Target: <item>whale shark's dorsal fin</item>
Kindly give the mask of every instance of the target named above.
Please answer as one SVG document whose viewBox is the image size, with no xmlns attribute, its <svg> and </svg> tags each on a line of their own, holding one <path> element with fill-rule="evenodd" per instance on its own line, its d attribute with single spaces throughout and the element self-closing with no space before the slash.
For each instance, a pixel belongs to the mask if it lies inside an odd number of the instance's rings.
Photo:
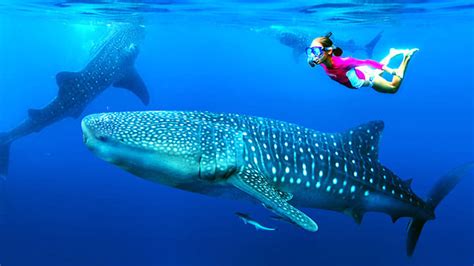
<svg viewBox="0 0 474 266">
<path fill-rule="evenodd" d="M 318 231 L 318 226 L 314 221 L 305 214 L 291 205 L 281 196 L 281 192 L 271 185 L 261 173 L 254 169 L 245 169 L 232 176 L 228 179 L 228 182 L 259 201 L 279 215 L 287 218 L 301 227 L 309 231 Z"/>
<path fill-rule="evenodd" d="M 149 101 L 149 94 L 145 84 L 142 79 L 134 68 L 132 67 L 125 75 L 121 80 L 119 80 L 112 85 L 116 87 L 124 88 L 130 91 L 140 98 L 141 101 L 146 105 L 148 105 Z"/>
<path fill-rule="evenodd" d="M 346 132 L 344 137 L 345 141 L 344 145 L 347 145 L 347 149 L 354 152 L 358 151 L 362 156 L 368 156 L 369 158 L 378 159 L 378 145 L 380 137 L 384 127 L 383 121 L 373 121 L 366 124 L 361 125 Z"/>
</svg>

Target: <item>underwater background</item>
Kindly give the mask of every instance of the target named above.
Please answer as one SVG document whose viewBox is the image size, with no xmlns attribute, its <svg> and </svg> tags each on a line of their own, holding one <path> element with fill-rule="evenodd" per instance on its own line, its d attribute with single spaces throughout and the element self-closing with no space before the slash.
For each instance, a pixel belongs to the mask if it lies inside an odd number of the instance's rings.
<svg viewBox="0 0 474 266">
<path fill-rule="evenodd" d="M 239 113 L 283 120 L 325 132 L 339 132 L 373 120 L 382 120 L 386 123 L 379 150 L 380 161 L 403 179 L 414 178 L 412 189 L 422 198 L 438 178 L 453 168 L 474 159 L 474 13 L 471 1 L 239 1 L 66 1 L 34 2 L 2 0 L 0 4 L 0 132 L 10 130 L 25 119 L 29 108 L 42 108 L 57 95 L 56 72 L 81 70 L 91 58 L 91 53 L 115 24 L 132 20 L 145 24 L 146 34 L 135 65 L 150 91 L 150 104 L 146 107 L 131 92 L 117 88 L 109 88 L 92 102 L 81 115 L 110 111 L 153 110 L 192 110 Z M 194 194 L 145 181 L 97 158 L 83 145 L 80 119 L 67 118 L 39 132 L 19 139 L 11 145 L 9 173 L 5 182 L 6 215 L 0 227 L 0 265 L 363 265 L 472 265 L 474 261 L 474 217 L 473 174 L 466 176 L 436 210 L 437 218 L 425 226 L 413 258 L 405 255 L 407 217 L 392 225 L 390 217 L 380 213 L 368 213 L 359 226 L 349 216 L 324 210 L 304 209 L 319 225 L 319 232 L 311 233 L 292 225 L 269 219 L 271 213 L 260 205 Z M 294 57 L 291 49 L 278 41 L 274 34 L 282 29 L 319 36 L 331 31 L 336 39 L 351 40 L 363 46 L 379 32 L 383 33 L 373 52 L 373 59 L 381 60 L 391 48 L 420 48 L 411 61 L 399 93 L 392 95 L 378 93 L 368 88 L 350 90 L 329 79 L 320 67 L 310 68 L 303 57 Z M 257 231 L 252 227 L 244 224 L 234 215 L 236 211 L 249 213 L 262 224 L 278 227 L 274 232 Z M 344 56 L 367 58 L 366 52 L 345 50 Z"/>
</svg>

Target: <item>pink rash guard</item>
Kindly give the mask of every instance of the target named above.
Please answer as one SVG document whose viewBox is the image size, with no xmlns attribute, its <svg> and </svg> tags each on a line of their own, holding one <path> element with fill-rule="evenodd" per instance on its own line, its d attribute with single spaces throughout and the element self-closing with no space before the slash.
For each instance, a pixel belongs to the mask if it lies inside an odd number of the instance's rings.
<svg viewBox="0 0 474 266">
<path fill-rule="evenodd" d="M 382 70 L 383 66 L 382 64 L 373 60 L 361 60 L 354 58 L 350 57 L 340 58 L 342 57 L 333 56 L 332 58 L 333 64 L 333 68 L 327 68 L 325 64 L 321 64 L 328 76 L 332 79 L 346 86 L 346 87 L 354 89 L 354 88 L 346 75 L 347 72 L 353 68 L 360 66 L 367 66 L 376 69 Z M 357 69 L 355 69 L 356 74 L 359 79 L 365 80 L 366 78 L 363 72 Z"/>
</svg>

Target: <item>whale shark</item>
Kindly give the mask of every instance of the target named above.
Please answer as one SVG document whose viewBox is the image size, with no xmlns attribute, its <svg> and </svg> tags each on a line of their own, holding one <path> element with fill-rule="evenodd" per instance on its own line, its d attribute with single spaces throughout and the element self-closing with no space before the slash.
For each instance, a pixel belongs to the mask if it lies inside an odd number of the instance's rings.
<svg viewBox="0 0 474 266">
<path fill-rule="evenodd" d="M 239 199 L 245 199 L 260 203 L 279 216 L 304 229 L 313 232 L 318 230 L 318 224 L 299 208 L 312 208 L 338 211 L 350 216 L 359 224 L 366 212 L 381 212 L 390 215 L 394 222 L 401 217 L 412 218 L 408 229 L 407 254 L 412 255 L 424 224 L 435 217 L 434 210 L 439 203 L 455 186 L 464 175 L 474 167 L 473 161 L 455 169 L 444 176 L 437 182 L 424 201 L 411 190 L 411 179 L 403 180 L 381 163 L 378 158 L 378 142 L 385 124 L 381 121 L 373 121 L 339 133 L 325 133 L 282 121 L 238 114 L 220 114 L 204 112 L 158 111 L 125 112 L 94 114 L 86 116 L 82 121 L 83 139 L 86 146 L 98 157 L 142 178 L 179 189 L 212 196 Z"/>
<path fill-rule="evenodd" d="M 139 45 L 144 38 L 144 27 L 136 24 L 122 24 L 117 26 L 98 48 L 94 56 L 84 69 L 78 72 L 61 72 L 56 75 L 56 81 L 59 89 L 56 97 L 42 109 L 29 109 L 27 118 L 16 127 L 7 132 L 0 133 L 0 176 L 7 176 L 8 170 L 10 144 L 21 137 L 40 131 L 44 128 L 67 117 L 78 118 L 88 104 L 106 89 L 111 86 L 124 88 L 135 94 L 145 104 L 149 104 L 149 93 L 142 79 L 138 74 L 134 66 L 135 60 L 139 52 Z"/>
<path fill-rule="evenodd" d="M 292 49 L 293 56 L 296 62 L 298 62 L 300 57 L 306 52 L 306 48 L 309 47 L 312 41 L 318 35 L 311 35 L 308 33 L 301 31 L 294 31 L 282 26 L 274 25 L 268 28 L 254 30 L 260 32 L 264 32 L 272 36 L 277 39 L 280 43 Z M 345 40 L 337 38 L 332 38 L 336 46 L 341 47 L 345 51 L 352 53 L 358 52 L 360 51 L 365 52 L 368 58 L 372 58 L 374 49 L 381 38 L 383 34 L 383 31 L 379 31 L 370 41 L 363 45 L 359 44 L 354 39 Z"/>
</svg>

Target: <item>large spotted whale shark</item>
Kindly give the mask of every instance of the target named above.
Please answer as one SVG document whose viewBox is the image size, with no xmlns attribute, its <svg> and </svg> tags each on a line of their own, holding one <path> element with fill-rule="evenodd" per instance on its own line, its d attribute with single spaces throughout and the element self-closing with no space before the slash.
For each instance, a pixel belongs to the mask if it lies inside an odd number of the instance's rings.
<svg viewBox="0 0 474 266">
<path fill-rule="evenodd" d="M 8 132 L 0 133 L 0 176 L 6 176 L 8 171 L 9 151 L 11 143 L 19 138 L 41 130 L 49 125 L 68 117 L 78 118 L 87 105 L 108 87 L 112 86 L 124 88 L 129 90 L 139 97 L 144 104 L 149 104 L 149 94 L 143 81 L 134 68 L 134 63 L 139 51 L 138 47 L 144 36 L 144 28 L 136 24 L 121 24 L 114 28 L 112 32 L 98 48 L 95 55 L 81 72 L 61 72 L 56 75 L 56 81 L 59 88 L 58 95 L 48 105 L 41 109 L 28 109 L 28 118 L 19 125 Z"/>
<path fill-rule="evenodd" d="M 411 180 L 402 180 L 378 161 L 378 143 L 384 124 L 380 121 L 371 122 L 341 133 L 324 133 L 281 121 L 235 114 L 218 114 L 202 112 L 145 111 L 96 114 L 85 117 L 82 122 L 84 141 L 88 148 L 99 157 L 145 179 L 177 188 L 207 195 L 249 199 L 259 202 L 283 218 L 309 231 L 318 231 L 318 224 L 296 207 L 317 208 L 338 211 L 350 215 L 359 224 L 365 212 L 373 211 L 388 213 L 394 221 L 401 217 L 412 217 L 408 230 L 407 255 L 412 255 L 424 223 L 435 218 L 434 209 L 459 181 L 460 176 L 473 167 L 473 163 L 466 164 L 440 179 L 424 201 L 410 189 Z"/>
</svg>

